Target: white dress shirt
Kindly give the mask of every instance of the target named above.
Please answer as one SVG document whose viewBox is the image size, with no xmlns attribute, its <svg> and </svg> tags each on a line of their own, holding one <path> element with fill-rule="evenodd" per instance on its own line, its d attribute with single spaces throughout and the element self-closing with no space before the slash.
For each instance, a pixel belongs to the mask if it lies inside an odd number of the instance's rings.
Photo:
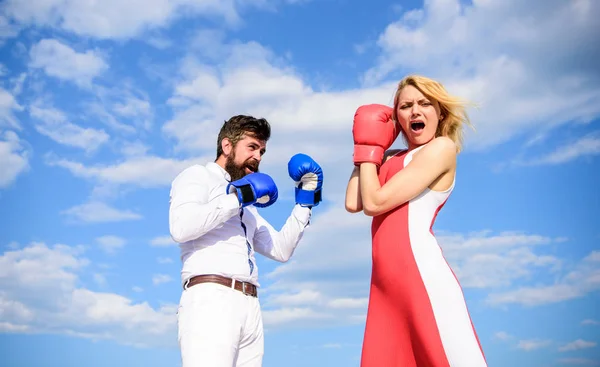
<svg viewBox="0 0 600 367">
<path fill-rule="evenodd" d="M 169 219 L 170 233 L 174 241 L 180 244 L 182 267 L 181 276 L 183 285 L 192 276 L 206 274 L 217 274 L 258 285 L 258 270 L 255 258 L 255 251 L 267 257 L 280 262 L 285 262 L 290 258 L 310 221 L 311 209 L 296 204 L 281 231 L 276 231 L 258 212 L 255 206 L 248 206 L 242 209 L 235 194 L 226 194 L 226 187 L 230 180 L 230 175 L 218 164 L 211 162 L 204 166 L 194 165 L 186 169 L 176 177 L 171 186 Z"/>
</svg>

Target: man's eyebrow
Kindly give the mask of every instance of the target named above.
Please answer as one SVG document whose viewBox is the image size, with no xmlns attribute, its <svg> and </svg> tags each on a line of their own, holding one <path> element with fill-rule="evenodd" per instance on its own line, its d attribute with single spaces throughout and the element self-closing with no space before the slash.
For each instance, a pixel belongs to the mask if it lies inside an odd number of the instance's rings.
<svg viewBox="0 0 600 367">
<path fill-rule="evenodd" d="M 248 146 L 256 147 L 260 147 L 262 145 L 256 142 L 253 141 L 248 143 Z M 266 147 L 262 147 L 264 148 L 261 148 L 261 152 L 263 152 L 263 155 L 266 151 Z"/>
</svg>

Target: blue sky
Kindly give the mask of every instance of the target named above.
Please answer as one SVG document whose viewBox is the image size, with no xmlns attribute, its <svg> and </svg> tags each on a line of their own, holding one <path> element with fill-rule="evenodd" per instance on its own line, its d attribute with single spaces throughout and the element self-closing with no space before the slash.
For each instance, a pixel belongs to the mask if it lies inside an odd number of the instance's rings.
<svg viewBox="0 0 600 367">
<path fill-rule="evenodd" d="M 464 152 L 459 157 L 457 187 L 433 227 L 449 261 L 461 281 L 474 322 L 490 365 L 522 367 L 600 365 L 600 246 L 600 231 L 595 214 L 600 207 L 600 194 L 595 183 L 600 166 L 600 71 L 599 66 L 600 2 L 588 0 L 523 2 L 516 0 L 399 2 L 326 0 L 142 0 L 90 2 L 55 0 L 5 1 L 0 4 L 0 275 L 0 351 L 6 366 L 177 366 L 180 362 L 176 338 L 176 307 L 180 297 L 178 249 L 168 236 L 168 199 L 170 182 L 185 166 L 214 160 L 216 135 L 223 120 L 243 112 L 269 118 L 274 130 L 261 170 L 273 176 L 280 190 L 278 203 L 260 212 L 279 228 L 293 206 L 293 187 L 285 169 L 288 159 L 298 151 L 311 155 L 325 171 L 324 203 L 315 209 L 313 222 L 291 261 L 283 265 L 260 257 L 259 266 L 266 335 L 264 366 L 359 366 L 370 277 L 370 219 L 361 214 L 347 214 L 342 207 L 345 186 L 352 168 L 352 117 L 359 104 L 391 102 L 397 80 L 411 72 L 438 78 L 451 91 L 476 103 L 469 111 L 475 130 L 467 132 Z"/>
</svg>

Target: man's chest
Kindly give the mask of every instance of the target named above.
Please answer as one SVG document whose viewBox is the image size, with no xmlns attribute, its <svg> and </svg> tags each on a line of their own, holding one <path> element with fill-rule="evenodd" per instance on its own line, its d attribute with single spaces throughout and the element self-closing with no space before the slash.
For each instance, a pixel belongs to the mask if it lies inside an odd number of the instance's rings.
<svg viewBox="0 0 600 367">
<path fill-rule="evenodd" d="M 256 208 L 251 206 L 250 207 L 240 208 L 235 215 L 225 222 L 222 229 L 226 234 L 237 237 L 242 237 L 249 240 L 251 244 L 257 230 L 258 224 Z M 209 193 L 209 200 L 212 201 L 224 195 L 228 195 L 227 190 L 228 181 L 217 181 L 219 182 L 214 182 Z"/>
</svg>

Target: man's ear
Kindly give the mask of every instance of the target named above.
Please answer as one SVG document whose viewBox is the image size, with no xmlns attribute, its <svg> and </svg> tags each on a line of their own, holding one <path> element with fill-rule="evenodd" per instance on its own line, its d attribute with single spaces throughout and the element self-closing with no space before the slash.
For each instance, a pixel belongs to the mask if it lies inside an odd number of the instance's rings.
<svg viewBox="0 0 600 367">
<path fill-rule="evenodd" d="M 229 156 L 231 154 L 233 147 L 232 143 L 231 142 L 228 138 L 223 138 L 221 142 L 221 147 L 225 156 Z"/>
</svg>

